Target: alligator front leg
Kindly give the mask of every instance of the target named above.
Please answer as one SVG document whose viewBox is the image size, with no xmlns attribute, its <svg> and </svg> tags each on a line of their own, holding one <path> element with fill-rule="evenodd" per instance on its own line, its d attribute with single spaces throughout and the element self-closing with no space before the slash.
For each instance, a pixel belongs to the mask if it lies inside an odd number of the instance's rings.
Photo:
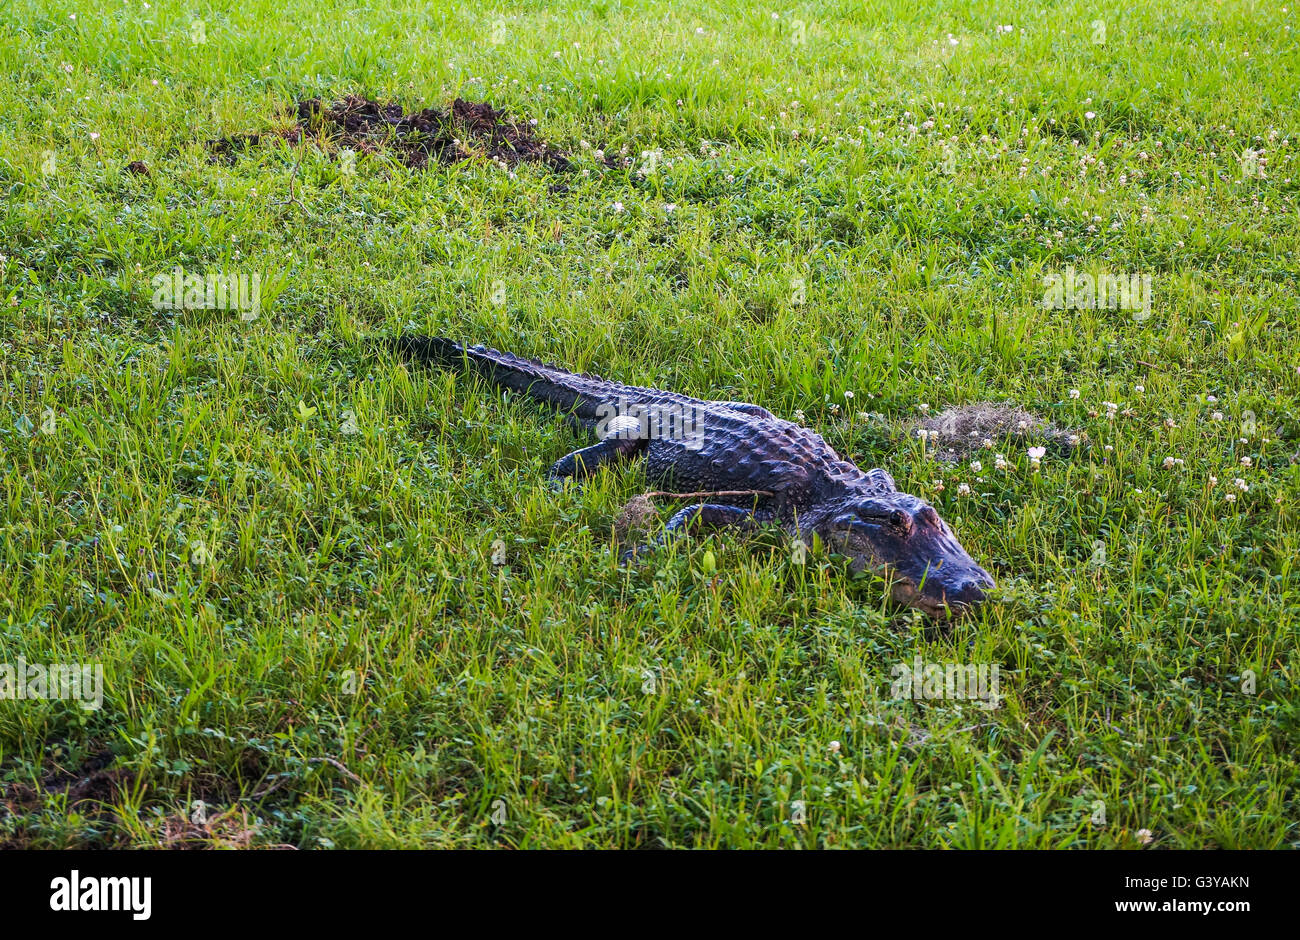
<svg viewBox="0 0 1300 940">
<path fill-rule="evenodd" d="M 746 530 L 754 528 L 755 522 L 754 513 L 750 508 L 719 504 L 700 503 L 685 508 L 674 514 L 665 527 L 665 535 L 684 530 L 696 533 L 702 528 L 715 529 L 733 526 L 739 526 Z"/>
<path fill-rule="evenodd" d="M 548 475 L 552 481 L 561 481 L 567 478 L 582 480 L 594 474 L 602 465 L 615 463 L 633 456 L 643 450 L 648 441 L 643 439 L 624 437 L 611 437 L 585 448 L 576 451 L 562 458 L 553 465 Z"/>
<path fill-rule="evenodd" d="M 737 526 L 743 531 L 750 531 L 756 527 L 757 521 L 753 510 L 743 507 L 719 504 L 699 503 L 676 512 L 666 525 L 663 534 L 651 544 L 635 547 L 624 551 L 621 557 L 624 562 L 632 561 L 638 554 L 648 551 L 674 533 L 685 531 L 695 533 L 703 529 L 718 529 Z"/>
</svg>

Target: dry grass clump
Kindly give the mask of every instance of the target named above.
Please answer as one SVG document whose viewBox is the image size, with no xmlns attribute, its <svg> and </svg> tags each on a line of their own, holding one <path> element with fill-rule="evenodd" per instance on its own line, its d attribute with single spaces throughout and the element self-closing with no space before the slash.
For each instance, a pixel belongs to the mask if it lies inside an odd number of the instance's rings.
<svg viewBox="0 0 1300 940">
<path fill-rule="evenodd" d="M 967 405 L 955 406 L 913 423 L 907 432 L 913 436 L 924 436 L 932 453 L 940 460 L 958 461 L 987 446 L 985 442 L 997 443 L 1009 440 L 1015 443 L 1051 443 L 1066 453 L 1081 445 L 1087 435 L 1062 428 L 1014 404 L 982 402 Z"/>
</svg>

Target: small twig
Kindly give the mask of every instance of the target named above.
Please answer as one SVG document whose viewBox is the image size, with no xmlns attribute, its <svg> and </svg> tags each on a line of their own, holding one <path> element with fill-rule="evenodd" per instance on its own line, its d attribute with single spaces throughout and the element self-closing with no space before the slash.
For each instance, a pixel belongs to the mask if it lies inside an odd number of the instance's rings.
<svg viewBox="0 0 1300 940">
<path fill-rule="evenodd" d="M 263 799 L 276 790 L 292 778 L 287 774 L 282 776 L 274 782 L 268 787 L 254 792 L 243 798 L 250 801 Z"/>
<path fill-rule="evenodd" d="M 364 781 L 339 761 L 331 757 L 309 758 L 308 763 L 327 763 L 334 767 L 354 782 L 359 784 Z"/>
<path fill-rule="evenodd" d="M 288 199 L 272 202 L 268 205 L 276 206 L 296 204 L 308 215 L 314 217 L 310 210 L 296 197 L 295 184 L 307 148 L 304 141 L 300 141 L 300 153 L 291 173 L 289 187 L 289 194 Z"/>
</svg>

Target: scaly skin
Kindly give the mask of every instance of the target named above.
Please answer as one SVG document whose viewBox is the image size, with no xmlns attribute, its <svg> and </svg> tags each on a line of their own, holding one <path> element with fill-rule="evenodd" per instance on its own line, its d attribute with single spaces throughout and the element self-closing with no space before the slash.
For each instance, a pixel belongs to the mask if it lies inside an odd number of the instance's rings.
<svg viewBox="0 0 1300 940">
<path fill-rule="evenodd" d="M 776 524 L 790 535 L 810 542 L 814 533 L 833 549 L 852 557 L 855 569 L 871 566 L 890 579 L 893 599 L 938 617 L 972 608 L 984 600 L 984 590 L 995 584 L 989 574 L 972 560 L 934 509 L 921 499 L 898 491 L 891 476 L 881 468 L 865 471 L 840 457 L 818 434 L 748 403 L 699 400 L 670 392 L 627 385 L 565 370 L 480 346 L 468 347 L 437 337 L 402 336 L 392 344 L 399 353 L 418 360 L 475 371 L 489 381 L 559 409 L 595 430 L 600 442 L 564 457 L 551 470 L 552 479 L 584 478 L 600 466 L 638 457 L 646 461 L 647 478 L 656 486 L 684 491 L 768 491 L 771 496 L 719 498 L 682 509 L 666 526 L 668 533 L 687 528 Z"/>
</svg>

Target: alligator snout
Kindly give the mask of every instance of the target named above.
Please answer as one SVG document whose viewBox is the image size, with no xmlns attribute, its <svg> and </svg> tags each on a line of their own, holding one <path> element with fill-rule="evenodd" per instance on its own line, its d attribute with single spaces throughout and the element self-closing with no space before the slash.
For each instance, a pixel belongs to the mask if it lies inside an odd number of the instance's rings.
<svg viewBox="0 0 1300 940">
<path fill-rule="evenodd" d="M 912 605 L 922 607 L 939 616 L 972 610 L 986 600 L 986 592 L 996 586 L 993 577 L 969 556 L 947 527 L 935 517 L 936 523 L 929 532 L 920 532 L 913 537 L 916 544 L 910 558 L 905 555 L 897 569 L 899 574 L 916 584 L 918 596 Z"/>
<path fill-rule="evenodd" d="M 945 599 L 949 606 L 967 608 L 974 607 L 984 602 L 986 598 L 986 589 L 990 589 L 996 586 L 992 577 L 981 568 L 977 568 L 975 573 L 967 576 L 962 576 L 955 580 L 951 589 L 945 591 Z"/>
<path fill-rule="evenodd" d="M 986 600 L 986 592 L 996 585 L 992 577 L 970 557 L 932 506 L 913 496 L 895 491 L 854 498 L 834 521 L 842 544 L 861 564 L 884 572 L 893 583 L 892 594 L 894 601 L 917 608 L 939 618 L 973 609 Z"/>
<path fill-rule="evenodd" d="M 942 577 L 929 572 L 917 580 L 902 569 L 885 565 L 881 566 L 892 578 L 891 596 L 896 603 L 917 608 L 939 620 L 971 611 L 986 600 L 986 591 L 995 586 L 994 580 L 982 569 L 975 567 L 973 573 L 967 573 L 954 577 Z"/>
</svg>

